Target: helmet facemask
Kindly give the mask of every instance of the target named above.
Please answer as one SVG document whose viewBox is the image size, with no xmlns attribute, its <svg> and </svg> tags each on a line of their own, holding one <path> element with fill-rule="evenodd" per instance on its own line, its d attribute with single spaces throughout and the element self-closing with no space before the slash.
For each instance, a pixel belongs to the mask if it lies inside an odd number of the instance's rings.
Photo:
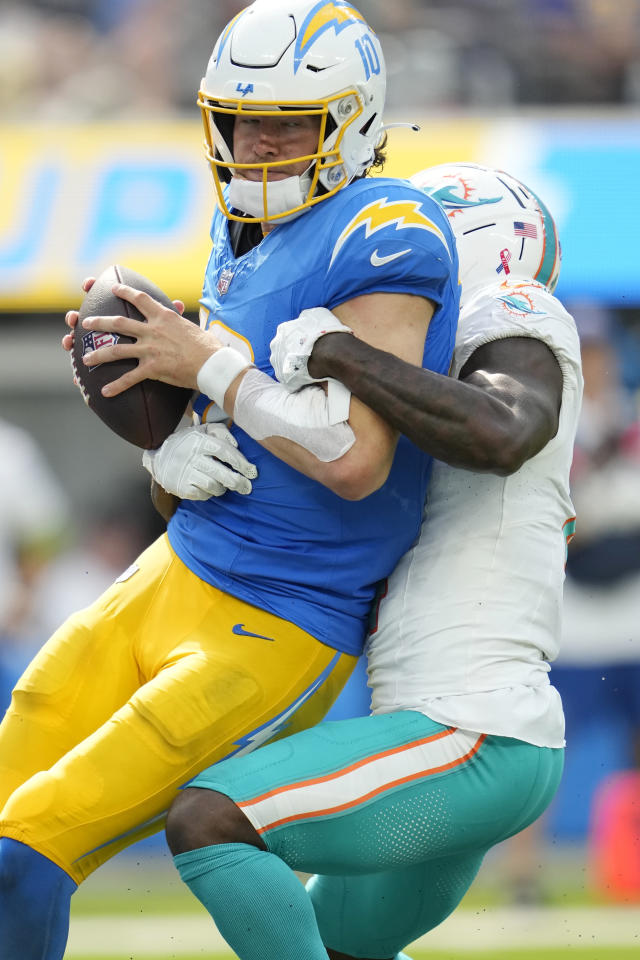
<svg viewBox="0 0 640 960">
<path fill-rule="evenodd" d="M 205 152 L 212 171 L 217 198 L 223 213 L 230 219 L 245 222 L 283 222 L 299 215 L 303 210 L 335 194 L 352 178 L 341 152 L 345 135 L 352 136 L 348 130 L 363 114 L 362 98 L 357 90 L 339 93 L 329 100 L 311 104 L 291 103 L 283 104 L 248 102 L 238 100 L 218 101 L 208 98 L 201 90 L 198 101 L 202 113 L 205 135 Z M 249 115 L 253 118 L 311 117 L 318 120 L 317 144 L 312 152 L 298 156 L 265 162 L 241 163 L 234 160 L 233 135 L 236 118 Z M 305 161 L 309 163 L 305 171 L 280 180 L 269 180 L 269 172 L 276 170 L 280 173 Z M 260 170 L 260 180 L 249 180 L 242 177 L 243 171 Z M 223 189 L 225 184 L 231 184 L 227 198 Z"/>
</svg>

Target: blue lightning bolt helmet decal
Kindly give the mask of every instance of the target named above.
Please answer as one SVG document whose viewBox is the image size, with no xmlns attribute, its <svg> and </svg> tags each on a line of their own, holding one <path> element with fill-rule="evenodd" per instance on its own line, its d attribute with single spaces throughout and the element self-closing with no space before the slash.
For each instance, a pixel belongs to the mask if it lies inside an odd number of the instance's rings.
<svg viewBox="0 0 640 960">
<path fill-rule="evenodd" d="M 246 12 L 246 8 L 237 13 L 227 25 L 223 31 L 219 39 L 219 43 L 217 52 L 216 67 L 220 64 L 222 52 L 235 26 L 242 15 Z"/>
<path fill-rule="evenodd" d="M 345 29 L 355 24 L 359 24 L 369 29 L 363 16 L 353 7 L 349 4 L 340 0 L 320 0 L 309 12 L 302 23 L 296 41 L 294 53 L 294 74 L 298 70 L 303 59 L 307 52 L 323 33 L 332 28 L 337 35 Z"/>
</svg>

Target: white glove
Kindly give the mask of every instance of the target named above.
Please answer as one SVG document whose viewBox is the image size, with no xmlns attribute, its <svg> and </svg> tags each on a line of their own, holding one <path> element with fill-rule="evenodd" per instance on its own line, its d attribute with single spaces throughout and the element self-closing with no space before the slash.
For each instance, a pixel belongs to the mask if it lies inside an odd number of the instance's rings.
<svg viewBox="0 0 640 960">
<path fill-rule="evenodd" d="M 220 496 L 228 490 L 247 495 L 253 489 L 250 481 L 258 475 L 254 465 L 248 462 L 238 449 L 236 440 L 223 423 L 205 423 L 179 430 L 169 436 L 157 450 L 144 450 L 142 464 L 163 489 L 182 499 L 205 500 L 213 496 Z"/>
<path fill-rule="evenodd" d="M 320 381 L 310 376 L 307 367 L 308 361 L 316 341 L 323 335 L 332 332 L 353 333 L 350 328 L 342 324 L 330 310 L 322 307 L 303 310 L 297 318 L 280 324 L 270 345 L 271 353 L 270 361 L 276 377 L 291 393 L 302 387 Z"/>
</svg>

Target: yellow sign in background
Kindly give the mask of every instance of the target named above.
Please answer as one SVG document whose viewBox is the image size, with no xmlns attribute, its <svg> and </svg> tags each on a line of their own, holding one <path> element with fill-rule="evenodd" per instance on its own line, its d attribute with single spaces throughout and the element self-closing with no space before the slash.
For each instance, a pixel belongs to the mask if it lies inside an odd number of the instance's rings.
<svg viewBox="0 0 640 960">
<path fill-rule="evenodd" d="M 60 311 L 78 303 L 82 278 L 99 273 L 111 263 L 121 263 L 151 278 L 171 297 L 184 300 L 191 310 L 197 304 L 209 250 L 209 227 L 215 199 L 211 177 L 204 157 L 202 131 L 198 120 L 58 127 L 0 127 L 0 311 Z M 419 133 L 402 126 L 389 130 L 388 159 L 382 175 L 409 176 L 430 165 L 454 161 L 478 162 L 508 170 L 541 196 L 556 219 L 563 248 L 563 262 L 558 292 L 561 297 L 587 298 L 629 306 L 640 302 L 640 275 L 636 261 L 636 226 L 640 219 L 640 192 L 635 188 L 640 161 L 640 125 L 637 116 L 624 112 L 602 116 L 577 114 L 423 118 Z"/>
<path fill-rule="evenodd" d="M 202 145 L 202 131 L 198 122 L 27 128 L 7 126 L 0 130 L 0 311 L 63 310 L 78 302 L 82 278 L 99 273 L 112 262 L 122 263 L 151 278 L 172 297 L 182 299 L 191 307 L 198 301 L 209 248 L 209 227 L 214 201 L 213 188 Z M 419 134 L 403 128 L 391 130 L 385 175 L 407 176 L 428 165 L 454 159 L 474 160 L 485 123 L 431 122 Z"/>
</svg>

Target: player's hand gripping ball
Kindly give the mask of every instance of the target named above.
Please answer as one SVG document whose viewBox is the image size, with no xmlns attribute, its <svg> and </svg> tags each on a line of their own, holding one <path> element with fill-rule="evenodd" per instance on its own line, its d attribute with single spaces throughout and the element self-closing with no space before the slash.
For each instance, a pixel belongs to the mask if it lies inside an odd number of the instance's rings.
<svg viewBox="0 0 640 960">
<path fill-rule="evenodd" d="M 78 323 L 75 328 L 71 358 L 73 370 L 85 402 L 110 429 L 131 443 L 144 449 L 157 449 L 180 422 L 191 396 L 191 390 L 148 379 L 134 385 L 117 396 L 109 398 L 102 395 L 101 390 L 104 385 L 116 379 L 137 365 L 138 359 L 123 359 L 88 367 L 81 361 L 85 354 L 102 346 L 134 342 L 132 337 L 103 332 L 82 330 L 82 320 L 90 316 L 124 316 L 145 321 L 145 317 L 130 303 L 116 296 L 112 291 L 114 283 L 122 283 L 147 293 L 164 306 L 175 310 L 173 303 L 154 283 L 132 270 L 118 265 L 111 265 L 97 278 L 81 304 Z"/>
</svg>

